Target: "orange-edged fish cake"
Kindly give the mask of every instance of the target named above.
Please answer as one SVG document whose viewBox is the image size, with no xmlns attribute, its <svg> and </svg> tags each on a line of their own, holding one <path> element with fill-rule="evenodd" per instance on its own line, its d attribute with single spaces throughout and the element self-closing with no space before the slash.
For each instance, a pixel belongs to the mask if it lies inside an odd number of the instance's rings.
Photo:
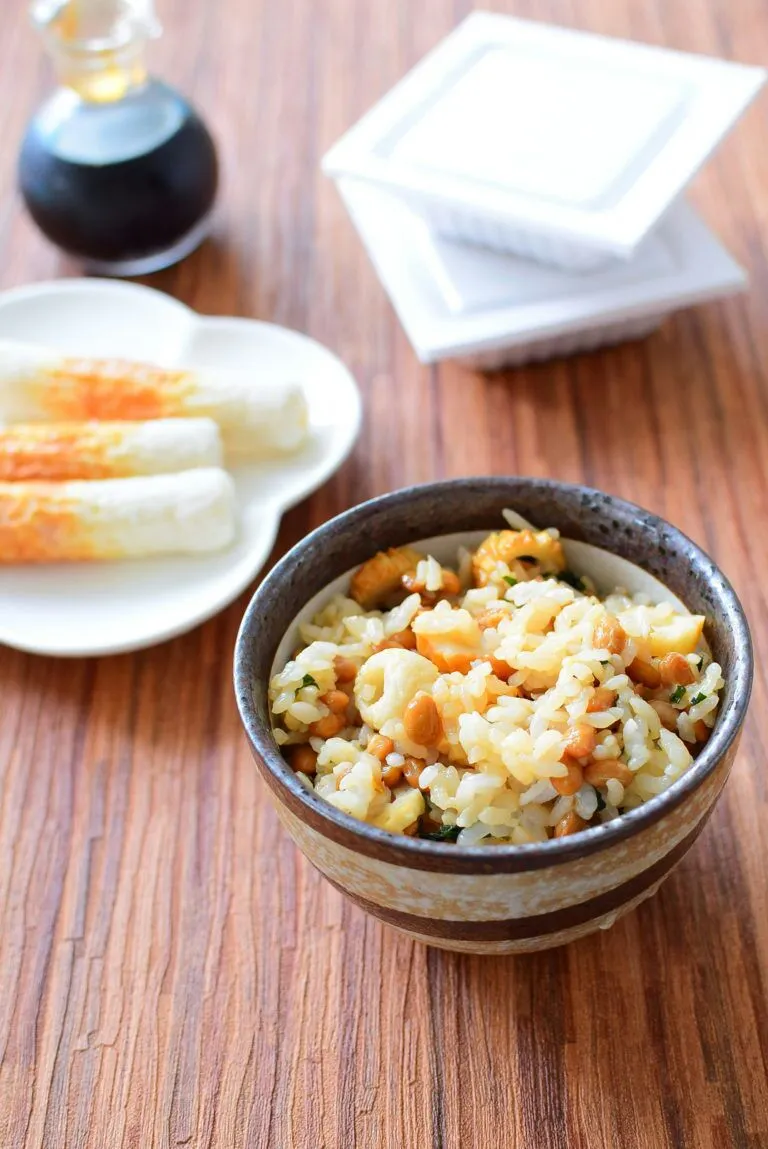
<svg viewBox="0 0 768 1149">
<path fill-rule="evenodd" d="M 278 379 L 265 370 L 202 367 L 168 368 L 123 359 L 77 358 L 12 340 L 0 340 L 0 420 L 8 423 L 147 420 L 171 417 L 211 417 L 219 426 L 226 451 L 231 457 L 260 458 L 295 450 L 307 439 L 309 409 L 300 383 Z"/>
<path fill-rule="evenodd" d="M 232 478 L 220 468 L 202 468 L 179 473 L 134 478 L 62 482 L 0 482 L 0 564 L 103 560 L 177 553 L 198 554 L 225 548 L 235 537 L 235 496 Z"/>
<path fill-rule="evenodd" d="M 83 422 L 12 424 L 0 427 L 0 481 L 103 479 L 167 473 L 200 467 L 220 465 L 222 458 L 221 440 L 217 425 L 208 418 L 191 419 L 179 418 L 154 420 L 143 422 Z"/>
</svg>

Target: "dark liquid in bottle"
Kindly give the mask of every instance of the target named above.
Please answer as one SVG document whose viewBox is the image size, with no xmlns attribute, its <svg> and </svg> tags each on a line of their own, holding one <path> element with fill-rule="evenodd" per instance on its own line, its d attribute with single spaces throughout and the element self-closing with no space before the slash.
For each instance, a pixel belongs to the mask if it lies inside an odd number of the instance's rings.
<svg viewBox="0 0 768 1149">
<path fill-rule="evenodd" d="M 19 182 L 28 210 L 45 235 L 64 250 L 97 263 L 115 264 L 142 259 L 173 249 L 205 219 L 213 204 L 217 186 L 217 162 L 214 144 L 203 122 L 184 100 L 162 84 L 152 84 L 138 97 L 121 108 L 82 107 L 62 126 L 62 117 L 40 115 L 32 122 L 22 145 L 19 163 Z"/>
</svg>

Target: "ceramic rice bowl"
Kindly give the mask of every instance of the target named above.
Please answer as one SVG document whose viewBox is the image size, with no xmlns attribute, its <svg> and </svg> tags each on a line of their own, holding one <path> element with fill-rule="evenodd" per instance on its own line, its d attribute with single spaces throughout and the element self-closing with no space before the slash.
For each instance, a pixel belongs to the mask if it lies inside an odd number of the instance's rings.
<svg viewBox="0 0 768 1149">
<path fill-rule="evenodd" d="M 692 846 L 708 820 L 730 771 L 748 704 L 752 677 L 752 656 L 748 625 L 732 587 L 707 555 L 666 521 L 632 504 L 586 487 L 515 477 L 447 481 L 407 489 L 367 502 L 329 521 L 293 548 L 273 569 L 251 599 L 241 626 L 235 651 L 235 687 L 240 713 L 259 771 L 275 803 L 279 818 L 299 848 L 336 888 L 373 915 L 419 941 L 451 950 L 480 953 L 528 952 L 563 944 L 608 926 L 653 893 Z M 523 845 L 459 846 L 388 833 L 346 815 L 302 784 L 283 758 L 273 737 L 267 695 L 269 681 L 297 645 L 297 624 L 311 616 L 356 567 L 380 549 L 430 540 L 430 548 L 449 555 L 461 539 L 503 527 L 502 509 L 511 508 L 539 527 L 556 527 L 573 546 L 574 564 L 606 591 L 619 583 L 660 597 L 671 592 L 692 611 L 708 616 L 704 634 L 725 680 L 718 717 L 710 739 L 688 771 L 669 790 L 619 818 L 570 837 Z"/>
</svg>

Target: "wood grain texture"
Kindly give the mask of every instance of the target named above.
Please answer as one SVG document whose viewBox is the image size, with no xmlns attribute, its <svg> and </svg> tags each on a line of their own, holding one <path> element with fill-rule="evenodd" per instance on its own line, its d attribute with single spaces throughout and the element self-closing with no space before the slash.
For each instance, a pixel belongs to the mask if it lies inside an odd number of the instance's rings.
<svg viewBox="0 0 768 1149">
<path fill-rule="evenodd" d="M 413 945 L 351 906 L 298 856 L 274 816 L 240 733 L 230 683 L 231 653 L 246 596 L 214 620 L 183 638 L 140 654 L 70 664 L 0 650 L 0 1144 L 3 1148 L 238 1147 L 389 1147 L 571 1149 L 764 1149 L 768 1144 L 768 802 L 763 655 L 768 656 L 768 535 L 763 526 L 768 487 L 768 159 L 765 99 L 752 108 L 694 186 L 693 199 L 753 277 L 749 296 L 683 313 L 645 342 L 485 379 L 458 367 L 419 368 L 334 191 L 317 169 L 323 150 L 467 12 L 468 0 L 160 0 L 167 35 L 154 50 L 154 65 L 205 108 L 220 143 L 225 181 L 213 240 L 182 265 L 146 280 L 205 312 L 254 316 L 294 326 L 326 342 L 348 362 L 364 391 L 368 416 L 359 446 L 341 473 L 284 519 L 274 558 L 312 527 L 355 501 L 413 481 L 478 473 L 524 473 L 590 482 L 664 514 L 710 551 L 735 583 L 752 623 L 759 657 L 754 702 L 732 781 L 703 838 L 653 900 L 609 932 L 558 951 L 510 960 L 459 957 Z M 768 59 L 768 13 L 763 0 L 622 0 L 501 0 L 498 10 L 757 63 Z M 32 231 L 13 190 L 15 151 L 23 126 L 49 80 L 19 0 L 7 0 L 0 44 L 0 287 L 79 272 Z"/>
</svg>

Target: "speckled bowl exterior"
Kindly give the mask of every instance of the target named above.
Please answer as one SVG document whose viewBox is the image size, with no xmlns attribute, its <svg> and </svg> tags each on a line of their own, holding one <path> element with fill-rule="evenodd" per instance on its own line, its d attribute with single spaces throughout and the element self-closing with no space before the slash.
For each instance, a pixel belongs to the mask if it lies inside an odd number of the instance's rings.
<svg viewBox="0 0 768 1149">
<path fill-rule="evenodd" d="M 591 489 L 544 480 L 512 477 L 462 479 L 410 488 L 367 502 L 333 519 L 300 542 L 277 564 L 253 596 L 242 622 L 235 653 L 235 687 L 239 709 L 258 768 L 273 797 L 281 821 L 304 854 L 343 893 L 376 917 L 425 943 L 458 951 L 490 953 L 526 952 L 559 945 L 606 927 L 653 893 L 694 843 L 711 813 L 729 774 L 749 701 L 753 669 L 750 635 L 742 608 L 728 581 L 705 553 L 664 520 L 632 504 Z M 266 691 L 277 646 L 303 606 L 334 579 L 381 549 L 452 532 L 499 528 L 504 507 L 511 507 L 534 523 L 557 527 L 565 537 L 608 549 L 658 577 L 695 612 L 707 615 L 706 636 L 726 678 L 718 719 L 710 739 L 690 770 L 666 793 L 614 821 L 569 838 L 528 845 L 465 848 L 389 834 L 347 816 L 304 787 L 284 761 L 271 733 Z"/>
</svg>

